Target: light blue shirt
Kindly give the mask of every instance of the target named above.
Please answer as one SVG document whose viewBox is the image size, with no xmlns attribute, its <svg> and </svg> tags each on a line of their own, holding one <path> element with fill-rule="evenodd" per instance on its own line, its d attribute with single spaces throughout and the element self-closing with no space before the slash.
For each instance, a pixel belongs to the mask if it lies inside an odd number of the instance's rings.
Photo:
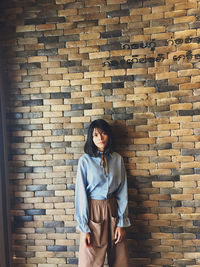
<svg viewBox="0 0 200 267">
<path fill-rule="evenodd" d="M 128 216 L 128 204 L 127 181 L 127 177 L 122 157 L 118 153 L 114 152 L 107 157 L 108 163 L 108 174 L 105 174 L 103 166 L 100 164 L 101 160 L 101 153 L 96 157 L 92 157 L 87 154 L 82 155 L 79 160 L 76 180 L 75 199 L 75 211 L 76 219 L 78 223 L 78 229 L 82 232 L 91 232 L 88 225 L 89 215 L 88 198 L 96 199 L 101 200 L 106 199 L 113 195 L 116 198 L 118 206 L 118 226 L 123 227 L 127 227 L 131 225 Z"/>
</svg>

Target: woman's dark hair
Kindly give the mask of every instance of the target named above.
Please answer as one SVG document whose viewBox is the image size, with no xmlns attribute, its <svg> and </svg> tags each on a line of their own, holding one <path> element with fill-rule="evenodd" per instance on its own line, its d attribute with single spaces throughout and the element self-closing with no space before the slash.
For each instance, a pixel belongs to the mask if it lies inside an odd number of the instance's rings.
<svg viewBox="0 0 200 267">
<path fill-rule="evenodd" d="M 94 120 L 89 126 L 88 130 L 87 139 L 84 148 L 84 152 L 90 155 L 91 156 L 97 156 L 98 149 L 94 143 L 93 140 L 93 132 L 95 128 L 100 129 L 105 132 L 108 136 L 108 143 L 106 147 L 105 146 L 104 154 L 108 154 L 113 152 L 113 140 L 111 128 L 110 126 L 105 120 L 101 119 L 96 119 L 98 120 Z"/>
</svg>

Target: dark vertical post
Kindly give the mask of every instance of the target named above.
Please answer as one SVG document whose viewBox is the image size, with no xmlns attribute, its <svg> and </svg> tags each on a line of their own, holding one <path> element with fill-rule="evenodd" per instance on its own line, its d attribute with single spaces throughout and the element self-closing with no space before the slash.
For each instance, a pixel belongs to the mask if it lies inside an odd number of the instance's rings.
<svg viewBox="0 0 200 267">
<path fill-rule="evenodd" d="M 10 267 L 11 265 L 11 252 L 10 227 L 9 204 L 9 198 L 10 196 L 8 187 L 7 164 L 7 143 L 6 132 L 5 109 L 5 100 L 4 96 L 3 83 L 1 79 L 0 81 L 0 267 Z"/>
</svg>

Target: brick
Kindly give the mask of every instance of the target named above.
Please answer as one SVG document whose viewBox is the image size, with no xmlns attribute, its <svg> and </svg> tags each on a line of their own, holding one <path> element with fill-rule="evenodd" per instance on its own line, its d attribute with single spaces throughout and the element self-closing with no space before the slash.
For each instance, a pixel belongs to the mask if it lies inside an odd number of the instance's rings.
<svg viewBox="0 0 200 267">
<path fill-rule="evenodd" d="M 179 129 L 179 124 L 173 123 L 175 124 L 166 124 L 158 125 L 158 129 L 159 131 L 164 130 L 172 130 Z"/>
<path fill-rule="evenodd" d="M 86 85 L 90 84 L 90 80 L 88 79 L 80 79 L 78 80 L 71 80 L 70 84 L 73 86 L 80 85 Z"/>
<path fill-rule="evenodd" d="M 19 38 L 18 41 L 19 45 L 36 44 L 37 44 L 37 38 Z"/>
<path fill-rule="evenodd" d="M 128 94 L 126 97 L 128 101 L 132 101 L 130 100 L 135 101 L 147 99 L 147 96 L 144 94 Z"/>
<path fill-rule="evenodd" d="M 84 137 L 82 136 L 65 136 L 64 140 L 65 138 L 65 141 L 84 141 Z"/>
<path fill-rule="evenodd" d="M 70 41 L 66 43 L 66 47 L 69 48 L 70 48 L 85 47 L 86 43 L 85 39 L 84 41 Z"/>
<path fill-rule="evenodd" d="M 160 33 L 165 32 L 165 30 L 166 30 L 164 26 L 159 26 L 161 27 L 154 27 L 148 28 L 144 28 L 144 32 L 145 34 L 149 34 Z"/>
<path fill-rule="evenodd" d="M 74 0 L 56 0 L 56 4 L 63 4 L 72 3 L 76 1 Z"/>
<path fill-rule="evenodd" d="M 89 98 L 91 97 L 85 97 L 85 103 L 99 103 L 100 101 L 100 103 L 103 102 L 104 102 L 104 97 L 102 96 L 97 97 Z"/>
<path fill-rule="evenodd" d="M 63 74 L 67 73 L 67 68 L 48 68 L 48 74 Z"/>
<path fill-rule="evenodd" d="M 68 80 L 75 79 L 82 79 L 83 77 L 83 73 L 68 73 L 70 74 L 66 73 L 64 75 L 63 73 L 63 78 L 66 79 L 70 79 Z"/>
<path fill-rule="evenodd" d="M 185 110 L 192 109 L 192 104 L 190 103 L 185 103 L 183 104 L 175 104 L 171 105 L 171 110 L 184 110 L 187 109 Z"/>
<path fill-rule="evenodd" d="M 150 131 L 149 134 L 150 137 L 159 137 L 170 136 L 170 132 L 168 131 Z"/>
<path fill-rule="evenodd" d="M 192 36 L 196 36 L 196 34 L 195 30 L 186 30 L 184 31 L 180 31 L 175 33 L 175 38 L 185 38 L 187 35 L 187 37 Z"/>
<path fill-rule="evenodd" d="M 46 106 L 51 105 L 59 105 L 63 104 L 63 103 L 62 99 L 46 99 L 43 101 L 44 105 L 48 105 Z"/>
<path fill-rule="evenodd" d="M 70 55 L 71 53 L 75 54 L 78 53 L 78 48 L 60 48 L 62 49 L 58 49 L 58 54 L 61 55 L 66 55 L 66 54 Z"/>
<path fill-rule="evenodd" d="M 175 4 L 175 8 L 178 9 L 184 9 L 184 8 L 188 9 L 197 8 L 197 3 L 193 2 L 187 2 L 189 3 L 184 4 L 186 3 L 179 3 Z"/>
<path fill-rule="evenodd" d="M 114 50 L 110 51 L 110 56 L 112 57 L 121 56 L 125 56 L 123 57 L 128 56 L 132 55 L 131 54 L 130 50 L 126 49 L 128 50 Z"/>
<path fill-rule="evenodd" d="M 134 141 L 135 144 L 155 144 L 155 140 L 156 142 L 155 138 L 135 138 Z"/>
<path fill-rule="evenodd" d="M 107 3 L 110 4 L 121 4 L 126 3 L 126 0 L 115 0 L 117 1 L 113 0 L 108 0 Z"/>
<path fill-rule="evenodd" d="M 71 120 L 72 123 L 85 122 L 90 122 L 90 117 L 89 117 L 83 116 L 85 117 L 72 117 Z"/>
<path fill-rule="evenodd" d="M 136 75 L 143 74 L 147 74 L 147 69 L 143 68 L 137 68 L 135 69 L 128 69 L 127 71 L 127 75 Z M 149 88 L 148 90 L 150 90 Z M 139 91 L 139 88 L 138 89 Z"/>
<path fill-rule="evenodd" d="M 71 106 L 69 105 L 54 105 L 56 106 L 52 106 L 51 110 L 54 111 L 58 111 L 71 110 Z"/>
<path fill-rule="evenodd" d="M 114 109 L 115 108 L 126 107 L 132 107 L 133 105 L 133 103 L 129 101 L 119 101 L 114 103 L 113 104 Z"/>
<path fill-rule="evenodd" d="M 179 194 L 175 195 L 177 194 L 173 194 L 172 199 L 175 200 L 189 200 L 187 201 L 192 200 L 193 200 L 193 195 L 191 194 L 180 194 L 182 195 Z"/>
<path fill-rule="evenodd" d="M 96 40 L 88 40 L 87 42 L 89 46 L 91 46 L 98 45 L 96 46 L 102 45 L 106 45 L 107 44 L 107 40 L 105 39 L 100 39 Z"/>
<path fill-rule="evenodd" d="M 156 164 L 154 163 L 143 164 L 141 163 L 142 164 L 138 163 L 136 165 L 138 169 L 156 169 Z"/>
<path fill-rule="evenodd" d="M 17 26 L 16 28 L 16 32 L 30 32 L 35 31 L 36 28 L 35 25 L 25 25 L 21 26 Z"/>
<path fill-rule="evenodd" d="M 154 14 L 143 14 L 142 19 L 143 17 L 143 21 L 157 19 L 162 19 L 163 17 L 163 13 L 156 13 L 158 14 L 152 13 Z"/>
<path fill-rule="evenodd" d="M 104 25 L 115 24 L 119 24 L 119 18 L 117 17 L 113 17 L 115 18 L 109 18 L 99 19 L 99 25 Z"/>
<path fill-rule="evenodd" d="M 150 14 L 151 12 L 151 8 L 136 8 L 132 10 L 131 9 L 130 15 L 132 16 L 133 15 L 137 15 Z"/>
<path fill-rule="evenodd" d="M 104 52 L 90 53 L 89 56 L 90 59 L 102 58 L 106 58 L 109 57 L 109 52 L 107 51 Z"/>
<path fill-rule="evenodd" d="M 200 82 L 200 75 L 196 76 L 195 76 L 191 78 L 191 82 L 194 83 L 196 83 Z"/>
<path fill-rule="evenodd" d="M 197 69 L 192 69 L 190 70 L 182 70 L 178 71 L 178 75 L 181 76 L 186 76 L 199 75 L 199 70 Z"/>
<path fill-rule="evenodd" d="M 168 72 L 166 73 L 156 74 L 156 79 L 159 80 L 165 79 L 176 78 L 177 77 L 177 73 L 175 72 L 169 72 L 171 73 Z"/>
<path fill-rule="evenodd" d="M 78 14 L 78 10 L 76 9 L 69 9 L 65 10 L 59 10 L 58 13 L 59 18 L 60 17 L 64 16 L 65 17 L 70 16 L 74 16 Z"/>
<path fill-rule="evenodd" d="M 48 117 L 52 118 L 53 117 L 61 117 L 62 116 L 62 112 L 60 111 L 54 111 L 50 112 L 44 112 L 44 118 Z"/>
<path fill-rule="evenodd" d="M 94 53 L 99 51 L 99 47 L 97 46 L 89 46 L 91 47 L 80 48 L 79 50 L 80 54 L 84 53 L 82 54 L 87 53 L 85 54 L 90 53 Z"/>
<path fill-rule="evenodd" d="M 103 78 L 99 77 L 94 77 L 96 78 L 92 78 L 91 81 L 92 84 L 98 84 L 101 83 L 99 84 L 106 83 L 111 83 L 111 78 L 109 77 L 101 77 Z"/>
<path fill-rule="evenodd" d="M 124 76 L 125 74 L 125 70 L 121 69 L 117 70 L 106 70 L 105 73 L 105 77 L 110 76 Z"/>
<path fill-rule="evenodd" d="M 104 76 L 104 72 L 102 71 L 95 71 L 93 72 L 85 72 L 84 75 L 85 78 L 92 78 L 103 77 Z"/>
<path fill-rule="evenodd" d="M 80 35 L 80 40 L 86 40 L 99 39 L 100 35 L 99 33 L 83 33 L 81 34 Z"/>
<path fill-rule="evenodd" d="M 57 29 L 56 28 L 55 24 L 43 24 L 36 26 L 36 30 L 39 31 L 53 30 Z"/>
<path fill-rule="evenodd" d="M 36 62 L 43 62 L 47 61 L 47 57 L 45 56 L 31 56 L 33 57 L 29 57 L 28 60 L 29 63 Z"/>
</svg>

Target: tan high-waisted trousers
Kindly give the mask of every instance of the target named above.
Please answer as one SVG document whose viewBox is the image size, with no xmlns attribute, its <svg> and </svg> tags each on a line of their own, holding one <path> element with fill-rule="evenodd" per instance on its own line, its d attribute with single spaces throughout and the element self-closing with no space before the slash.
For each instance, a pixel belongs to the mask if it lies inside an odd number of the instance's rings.
<svg viewBox="0 0 200 267">
<path fill-rule="evenodd" d="M 79 257 L 79 267 L 103 267 L 105 259 L 107 252 L 108 263 L 109 267 L 128 267 L 128 256 L 126 240 L 124 240 L 115 245 L 114 235 L 117 224 L 117 203 L 115 198 L 111 198 L 104 200 L 98 200 L 90 199 L 89 202 L 90 215 L 89 226 L 91 230 L 91 247 L 86 247 L 85 243 L 80 238 Z"/>
</svg>

